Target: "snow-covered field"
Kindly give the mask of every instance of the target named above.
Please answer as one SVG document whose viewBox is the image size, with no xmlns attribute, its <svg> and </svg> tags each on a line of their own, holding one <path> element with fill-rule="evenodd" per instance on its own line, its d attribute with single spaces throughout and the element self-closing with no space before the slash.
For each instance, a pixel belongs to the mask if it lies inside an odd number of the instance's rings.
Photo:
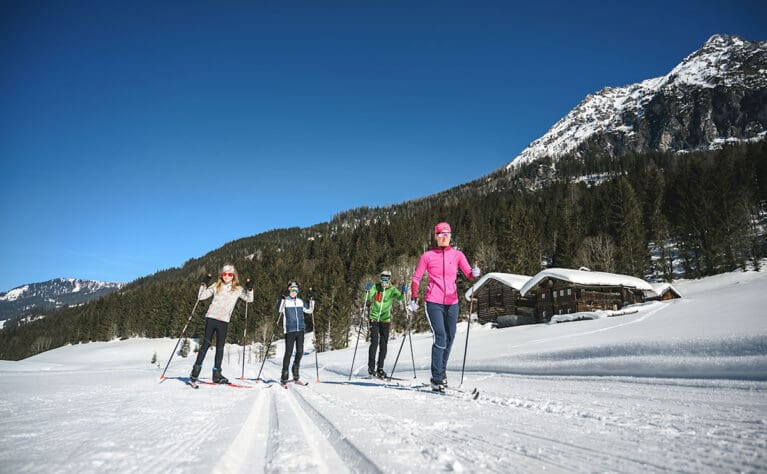
<svg viewBox="0 0 767 474">
<path fill-rule="evenodd" d="M 459 393 L 444 396 L 416 390 L 411 386 L 428 380 L 430 333 L 413 335 L 416 379 L 407 343 L 395 375 L 408 379 L 396 385 L 364 379 L 367 344 L 360 344 L 353 380 L 347 381 L 353 350 L 319 353 L 320 383 L 316 383 L 315 355 L 310 348 L 304 358 L 302 375 L 310 386 L 283 388 L 253 381 L 259 365 L 252 360 L 246 366 L 247 389 L 205 385 L 195 391 L 184 384 L 193 360 L 175 357 L 164 382 L 159 381 L 161 369 L 149 363 L 155 350 L 163 367 L 177 341 L 138 339 L 64 347 L 18 362 L 0 361 L 0 472 L 421 472 L 444 471 L 489 472 L 767 472 L 767 272 L 748 272 L 675 283 L 686 298 L 672 302 L 640 305 L 636 314 L 585 321 L 501 329 L 472 325 L 463 389 L 482 391 L 476 402 Z M 448 373 L 451 386 L 458 386 L 467 325 L 461 324 Z M 223 372 L 233 379 L 241 374 L 241 348 L 230 345 Z M 265 379 L 277 378 L 281 346 L 277 357 L 266 362 Z M 402 339 L 392 339 L 386 369 L 390 370 Z M 207 356 L 203 375 L 209 376 L 213 353 Z"/>
</svg>

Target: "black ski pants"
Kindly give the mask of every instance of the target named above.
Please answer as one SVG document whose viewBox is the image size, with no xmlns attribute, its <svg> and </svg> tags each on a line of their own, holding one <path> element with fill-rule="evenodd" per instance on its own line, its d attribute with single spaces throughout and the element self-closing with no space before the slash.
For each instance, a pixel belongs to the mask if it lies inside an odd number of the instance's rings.
<svg viewBox="0 0 767 474">
<path fill-rule="evenodd" d="M 387 351 L 390 328 L 390 323 L 386 322 L 370 321 L 370 342 L 368 364 L 369 370 L 382 370 Z M 376 352 L 378 349 L 378 361 L 376 366 Z"/>
<path fill-rule="evenodd" d="M 298 381 L 299 377 L 300 363 L 303 354 L 304 338 L 304 330 L 300 331 L 285 333 L 285 351 L 281 376 L 281 381 L 286 382 L 288 378 L 291 355 L 292 355 L 294 347 L 296 352 L 292 368 L 293 379 Z"/>
<path fill-rule="evenodd" d="M 214 368 L 220 372 L 222 362 L 224 353 L 224 349 L 228 327 L 228 323 L 226 322 L 211 318 L 206 318 L 206 322 L 204 334 L 203 342 L 199 350 L 195 364 L 201 366 L 209 348 L 211 346 L 214 334 L 216 338 L 216 349 L 214 363 Z"/>
</svg>

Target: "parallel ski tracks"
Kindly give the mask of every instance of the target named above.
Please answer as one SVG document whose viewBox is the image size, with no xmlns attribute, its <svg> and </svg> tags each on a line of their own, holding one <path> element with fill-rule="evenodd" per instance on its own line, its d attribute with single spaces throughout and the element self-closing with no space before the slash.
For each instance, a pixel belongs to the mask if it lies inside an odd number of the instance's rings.
<svg viewBox="0 0 767 474">
<path fill-rule="evenodd" d="M 378 466 L 374 463 L 342 434 L 334 425 L 330 420 L 323 415 L 310 403 L 306 399 L 297 389 L 292 393 L 303 402 L 300 408 L 307 415 L 311 418 L 314 424 L 322 433 L 348 468 L 353 472 L 362 472 L 377 473 L 382 472 Z"/>
<path fill-rule="evenodd" d="M 220 472 L 322 472 L 326 473 L 353 472 L 382 472 L 380 468 L 355 446 L 321 413 L 308 402 L 300 392 L 311 388 L 291 385 L 288 390 L 260 391 L 249 417 L 225 458 L 231 459 L 235 451 L 248 452 L 248 457 L 259 457 L 259 461 L 244 459 L 234 462 L 220 462 Z M 245 442 L 251 442 L 251 446 L 244 446 Z"/>
<path fill-rule="evenodd" d="M 352 442 L 358 432 L 351 435 L 349 420 L 336 418 L 341 412 L 367 424 L 367 429 L 379 432 L 382 439 L 403 439 L 395 449 L 402 449 L 405 458 L 420 455 L 432 469 L 476 469 L 487 472 L 530 471 L 544 469 L 555 472 L 569 472 L 593 469 L 610 471 L 661 472 L 666 470 L 666 466 L 643 459 L 641 452 L 636 450 L 636 435 L 618 436 L 614 444 L 605 445 L 599 439 L 602 434 L 630 428 L 624 425 L 620 412 L 581 405 L 576 406 L 541 398 L 510 397 L 506 394 L 483 391 L 480 399 L 467 403 L 455 402 L 455 396 L 437 397 L 435 402 L 450 413 L 473 417 L 474 421 L 464 427 L 459 418 L 453 423 L 450 416 L 433 428 L 410 420 L 403 423 L 337 397 L 322 390 L 313 391 L 313 384 L 307 387 L 291 385 L 288 390 L 261 391 L 252 411 L 255 422 L 264 431 L 258 448 L 258 438 L 245 451 L 250 455 L 260 455 L 262 462 L 260 472 L 382 472 L 376 462 Z M 564 439 L 551 432 L 525 428 L 526 421 L 539 416 L 551 417 L 552 423 L 570 423 L 569 431 L 580 431 L 581 442 L 575 442 L 572 437 Z M 434 397 L 434 394 L 421 394 L 423 387 L 387 383 L 381 385 L 393 385 L 385 398 L 407 400 L 413 397 Z M 482 423 L 475 421 L 484 417 L 508 419 L 509 424 L 503 436 L 483 436 Z M 679 464 L 681 471 L 694 471 L 695 463 Z M 257 429 L 249 421 L 242 429 Z M 471 394 L 459 392 L 459 399 Z M 352 385 L 349 390 L 361 389 Z M 255 472 L 242 469 L 238 472 Z"/>
</svg>

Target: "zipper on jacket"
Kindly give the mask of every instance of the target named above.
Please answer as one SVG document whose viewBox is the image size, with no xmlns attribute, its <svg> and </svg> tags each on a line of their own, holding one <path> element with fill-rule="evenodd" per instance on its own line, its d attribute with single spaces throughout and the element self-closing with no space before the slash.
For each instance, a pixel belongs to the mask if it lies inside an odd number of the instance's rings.
<svg viewBox="0 0 767 474">
<path fill-rule="evenodd" d="M 442 251 L 442 255 L 443 271 L 442 279 L 444 288 L 443 291 L 443 305 L 447 304 L 446 303 L 447 284 L 446 280 L 445 271 L 445 250 L 443 247 Z"/>
</svg>

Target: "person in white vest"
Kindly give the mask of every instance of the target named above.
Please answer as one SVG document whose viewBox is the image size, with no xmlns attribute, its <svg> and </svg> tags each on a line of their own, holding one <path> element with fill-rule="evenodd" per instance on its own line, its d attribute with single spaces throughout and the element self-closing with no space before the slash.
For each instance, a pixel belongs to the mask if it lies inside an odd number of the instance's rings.
<svg viewBox="0 0 767 474">
<path fill-rule="evenodd" d="M 292 374 L 294 382 L 301 384 L 300 379 L 300 362 L 303 354 L 304 336 L 305 327 L 304 314 L 311 314 L 314 310 L 313 292 L 310 290 L 308 295 L 309 301 L 305 301 L 298 297 L 299 287 L 297 283 L 291 281 L 278 306 L 278 312 L 282 315 L 285 338 L 285 351 L 281 376 L 281 383 L 285 388 L 288 381 L 290 362 L 294 346 L 296 352 L 292 368 Z"/>
<path fill-rule="evenodd" d="M 216 284 L 210 285 L 211 275 L 207 275 L 198 292 L 198 300 L 204 300 L 213 296 L 213 300 L 206 314 L 206 321 L 203 340 L 190 376 L 190 382 L 196 383 L 205 357 L 215 334 L 216 340 L 216 347 L 212 377 L 213 382 L 225 384 L 229 383 L 228 379 L 222 375 L 221 369 L 228 326 L 234 308 L 239 299 L 253 303 L 254 297 L 252 280 L 247 279 L 245 289 L 240 285 L 238 275 L 234 266 L 227 264 L 222 269 Z"/>
</svg>

